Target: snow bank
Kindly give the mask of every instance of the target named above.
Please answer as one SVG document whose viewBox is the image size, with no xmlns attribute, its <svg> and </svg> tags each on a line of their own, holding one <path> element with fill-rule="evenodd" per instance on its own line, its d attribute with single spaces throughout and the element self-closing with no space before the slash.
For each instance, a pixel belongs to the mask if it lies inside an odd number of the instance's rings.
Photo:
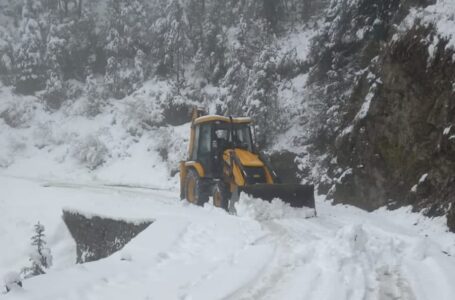
<svg viewBox="0 0 455 300">
<path fill-rule="evenodd" d="M 239 202 L 235 204 L 236 211 L 238 216 L 245 218 L 250 218 L 259 221 L 264 221 L 276 219 L 289 218 L 306 218 L 315 216 L 315 210 L 308 208 L 292 208 L 289 204 L 285 203 L 279 199 L 275 199 L 270 202 L 255 198 L 253 198 L 243 193 L 242 193 L 240 197 Z"/>
</svg>

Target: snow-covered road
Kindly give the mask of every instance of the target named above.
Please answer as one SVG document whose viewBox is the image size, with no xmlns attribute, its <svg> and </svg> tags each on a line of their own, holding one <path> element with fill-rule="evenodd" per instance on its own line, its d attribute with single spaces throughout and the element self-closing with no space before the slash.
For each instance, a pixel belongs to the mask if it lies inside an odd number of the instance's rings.
<svg viewBox="0 0 455 300">
<path fill-rule="evenodd" d="M 349 206 L 333 206 L 322 199 L 317 200 L 318 218 L 305 218 L 307 211 L 288 207 L 279 202 L 268 203 L 243 197 L 237 207 L 238 216 L 232 216 L 210 205 L 198 207 L 180 201 L 176 190 L 158 186 L 138 187 L 119 186 L 98 182 L 82 183 L 52 181 L 0 176 L 0 189 L 5 192 L 0 199 L 0 275 L 27 265 L 27 246 L 33 224 L 38 220 L 45 226 L 55 263 L 47 274 L 26 280 L 22 290 L 0 295 L 2 299 L 221 299 L 445 299 L 455 299 L 455 235 L 447 232 L 442 219 L 429 220 L 406 209 L 368 213 Z M 105 259 L 75 266 L 75 246 L 60 217 L 63 206 L 96 214 L 134 220 L 152 218 L 155 222 L 120 251 Z"/>
</svg>

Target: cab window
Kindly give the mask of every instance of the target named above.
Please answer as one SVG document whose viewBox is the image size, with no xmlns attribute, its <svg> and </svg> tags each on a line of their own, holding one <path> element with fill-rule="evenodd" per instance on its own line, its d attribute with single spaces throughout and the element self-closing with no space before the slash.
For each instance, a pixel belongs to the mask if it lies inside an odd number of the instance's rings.
<svg viewBox="0 0 455 300">
<path fill-rule="evenodd" d="M 200 126 L 199 138 L 198 151 L 198 155 L 197 160 L 201 162 L 207 171 L 208 170 L 210 169 L 211 155 L 211 125 L 209 124 L 205 124 Z"/>
<path fill-rule="evenodd" d="M 197 154 L 199 143 L 199 135 L 200 127 L 198 126 L 193 130 L 195 130 L 194 143 L 192 150 L 191 156 L 191 160 L 197 160 Z"/>
</svg>

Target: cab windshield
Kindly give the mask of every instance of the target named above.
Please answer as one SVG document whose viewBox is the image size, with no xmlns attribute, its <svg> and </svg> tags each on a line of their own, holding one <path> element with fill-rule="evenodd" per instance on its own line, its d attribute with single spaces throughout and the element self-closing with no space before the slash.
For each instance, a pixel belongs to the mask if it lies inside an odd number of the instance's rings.
<svg viewBox="0 0 455 300">
<path fill-rule="evenodd" d="M 250 128 L 248 125 L 242 124 L 239 125 L 237 124 L 232 125 L 232 135 L 231 132 L 231 124 L 217 124 L 214 131 L 216 140 L 218 144 L 224 148 L 241 148 L 253 153 L 253 146 Z"/>
</svg>

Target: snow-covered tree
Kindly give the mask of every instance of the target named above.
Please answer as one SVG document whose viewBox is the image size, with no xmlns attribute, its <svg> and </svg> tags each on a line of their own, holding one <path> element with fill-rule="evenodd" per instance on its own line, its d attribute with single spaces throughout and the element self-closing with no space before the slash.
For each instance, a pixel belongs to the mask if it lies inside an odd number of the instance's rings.
<svg viewBox="0 0 455 300">
<path fill-rule="evenodd" d="M 278 76 L 276 71 L 277 65 L 277 49 L 272 46 L 262 51 L 255 62 L 250 73 L 247 90 L 248 95 L 244 107 L 244 111 L 255 120 L 255 124 L 257 128 L 257 142 L 262 145 L 267 145 L 273 138 L 283 127 L 283 121 L 281 115 L 281 111 L 278 100 L 278 87 L 277 89 Z"/>
<path fill-rule="evenodd" d="M 222 87 L 225 89 L 225 97 L 224 101 L 227 109 L 227 114 L 232 115 L 244 115 L 243 107 L 245 103 L 246 89 L 248 81 L 249 71 L 243 63 L 238 61 L 233 63 L 233 64 L 229 69 L 221 82 Z"/>
<path fill-rule="evenodd" d="M 135 90 L 139 88 L 141 83 L 144 81 L 147 75 L 147 69 L 146 56 L 145 54 L 141 49 L 137 50 L 136 54 L 134 58 L 134 70 L 132 76 L 133 89 Z"/>
<path fill-rule="evenodd" d="M 191 51 L 191 42 L 189 38 L 189 26 L 188 19 L 181 0 L 171 0 L 164 8 L 162 15 L 156 20 L 152 27 L 155 36 L 159 37 L 153 50 L 153 55 L 157 62 L 157 74 L 164 76 L 171 76 L 177 89 L 178 94 L 185 81 L 184 66 L 188 62 Z"/>
<path fill-rule="evenodd" d="M 59 109 L 61 105 L 65 99 L 66 95 L 65 94 L 65 88 L 63 80 L 61 74 L 57 72 L 50 71 L 46 83 L 46 88 L 43 97 L 47 105 L 51 109 Z"/>
<path fill-rule="evenodd" d="M 13 68 L 13 56 L 14 52 L 13 45 L 13 39 L 8 31 L 1 27 L 0 28 L 0 80 L 7 84 L 11 84 L 11 75 Z"/>
<path fill-rule="evenodd" d="M 24 268 L 22 271 L 24 278 L 27 278 L 43 274 L 45 274 L 45 270 L 52 266 L 52 255 L 50 249 L 46 247 L 45 234 L 44 235 L 45 227 L 39 222 L 34 225 L 34 234 L 31 239 L 31 245 L 33 246 L 33 250 L 31 254 L 29 259 L 32 263 L 31 267 Z"/>
<path fill-rule="evenodd" d="M 74 146 L 74 150 L 73 155 L 79 162 L 90 170 L 94 170 L 105 162 L 109 153 L 109 151 L 105 144 L 97 137 L 93 135 L 89 135 L 80 141 Z"/>
<path fill-rule="evenodd" d="M 90 56 L 96 52 L 96 38 L 94 18 L 92 14 L 84 10 L 81 17 L 75 12 L 70 16 L 62 18 L 61 15 L 65 13 L 57 11 L 53 11 L 49 13 L 49 18 L 52 22 L 49 27 L 46 42 L 46 63 L 52 71 L 57 72 L 65 79 L 70 78 L 74 78 L 82 81 L 84 78 L 84 73 L 88 65 L 90 65 Z"/>
<path fill-rule="evenodd" d="M 129 94 L 140 86 L 145 79 L 149 72 L 149 65 L 146 61 L 147 53 L 150 53 L 151 43 L 150 27 L 151 23 L 150 16 L 150 2 L 143 0 L 135 0 L 131 1 L 123 0 L 110 0 L 108 3 L 108 19 L 106 40 L 104 48 L 105 52 L 108 56 L 105 72 L 105 78 L 107 90 L 112 97 L 117 98 L 121 98 Z"/>
<path fill-rule="evenodd" d="M 265 25 L 262 20 L 254 21 L 243 14 L 239 19 L 238 27 L 235 28 L 235 42 L 231 45 L 228 56 L 228 59 L 233 60 L 237 59 L 246 65 L 246 66 L 251 67 L 254 61 L 256 54 L 257 56 L 267 43 L 268 41 L 268 36 L 265 32 Z"/>
<path fill-rule="evenodd" d="M 45 84 L 45 78 L 46 70 L 44 58 L 44 46 L 43 39 L 39 22 L 39 15 L 41 8 L 41 3 L 37 0 L 26 0 L 23 7 L 22 18 L 19 31 L 20 34 L 19 41 L 15 49 L 14 57 L 16 73 L 15 82 L 16 90 L 21 93 L 30 94 L 43 88 Z"/>
<path fill-rule="evenodd" d="M 89 117 L 94 117 L 100 113 L 101 113 L 102 109 L 106 102 L 102 95 L 102 91 L 94 75 L 93 74 L 89 74 L 86 79 L 85 84 L 85 90 L 86 102 L 82 114 L 83 114 Z"/>
<path fill-rule="evenodd" d="M 109 56 L 115 56 L 119 59 L 123 57 L 133 58 L 138 50 L 145 52 L 149 51 L 152 42 L 149 29 L 151 24 L 150 15 L 149 1 L 143 0 L 109 0 L 107 13 L 108 19 L 106 41 L 104 48 Z"/>
<path fill-rule="evenodd" d="M 139 88 L 145 79 L 147 72 L 147 66 L 145 54 L 140 50 L 138 50 L 134 59 L 124 59 L 120 61 L 114 56 L 109 57 L 106 68 L 104 80 L 105 82 L 105 94 L 109 97 L 113 97 L 117 99 L 120 99 L 131 93 Z"/>
<path fill-rule="evenodd" d="M 193 48 L 194 52 L 193 61 L 195 65 L 195 70 L 209 82 L 217 84 L 220 79 L 225 75 L 226 69 L 226 52 L 228 47 L 227 29 L 224 24 L 226 18 L 225 14 L 226 10 L 226 3 L 222 1 L 211 1 L 191 0 L 188 9 L 189 24 L 191 29 L 189 35 L 193 43 Z"/>
<path fill-rule="evenodd" d="M 122 91 L 122 87 L 120 85 L 121 80 L 120 79 L 120 66 L 118 61 L 116 57 L 112 56 L 108 58 L 107 63 L 104 79 L 106 92 L 108 95 L 119 99 L 123 97 L 124 95 Z"/>
</svg>

